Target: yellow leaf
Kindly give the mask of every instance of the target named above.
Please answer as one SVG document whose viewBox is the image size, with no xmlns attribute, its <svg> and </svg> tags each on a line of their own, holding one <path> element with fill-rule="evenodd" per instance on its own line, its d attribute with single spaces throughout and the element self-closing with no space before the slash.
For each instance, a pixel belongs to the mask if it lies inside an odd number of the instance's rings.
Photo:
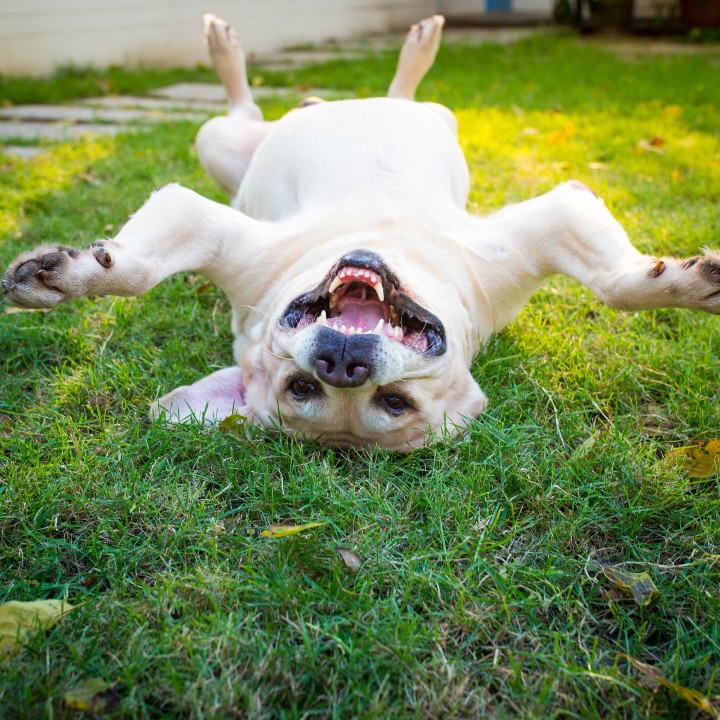
<svg viewBox="0 0 720 720">
<path fill-rule="evenodd" d="M 117 695 L 111 688 L 110 684 L 101 679 L 93 678 L 81 682 L 66 691 L 63 696 L 66 706 L 71 709 L 94 713 L 106 712 L 112 709 L 119 699 Z"/>
<path fill-rule="evenodd" d="M 298 534 L 310 529 L 319 527 L 328 523 L 324 522 L 311 522 L 306 524 L 296 526 L 280 525 L 271 525 L 268 530 L 263 530 L 260 534 L 266 537 L 276 538 L 280 538 Z"/>
<path fill-rule="evenodd" d="M 720 719 L 720 712 L 706 696 L 695 690 L 687 688 L 667 680 L 657 668 L 642 662 L 625 654 L 620 655 L 645 676 L 653 679 L 665 687 L 671 690 L 686 701 L 701 709 L 713 717 Z"/>
<path fill-rule="evenodd" d="M 708 478 L 720 472 L 720 438 L 716 438 L 705 443 L 701 442 L 694 446 L 678 448 L 669 452 L 667 457 L 678 462 L 688 471 L 688 476 L 694 478 Z"/>
<path fill-rule="evenodd" d="M 677 170 L 673 170 L 671 173 L 671 178 L 673 182 L 678 183 L 681 181 L 682 177 L 681 173 Z"/>
<path fill-rule="evenodd" d="M 29 602 L 11 601 L 0 605 L 0 656 L 9 655 L 20 648 L 26 640 L 29 632 L 38 628 L 45 630 L 50 629 L 75 608 L 63 600 L 55 600 L 49 599 Z"/>
<path fill-rule="evenodd" d="M 574 126 L 570 123 L 566 123 L 561 129 L 552 132 L 547 135 L 547 141 L 551 144 L 560 145 L 564 144 L 575 134 L 576 130 Z"/>
<path fill-rule="evenodd" d="M 621 589 L 625 593 L 632 596 L 639 606 L 646 606 L 650 604 L 654 598 L 660 594 L 647 572 L 635 573 L 628 572 L 621 568 L 616 566 L 604 566 L 602 569 L 604 575 Z"/>
</svg>

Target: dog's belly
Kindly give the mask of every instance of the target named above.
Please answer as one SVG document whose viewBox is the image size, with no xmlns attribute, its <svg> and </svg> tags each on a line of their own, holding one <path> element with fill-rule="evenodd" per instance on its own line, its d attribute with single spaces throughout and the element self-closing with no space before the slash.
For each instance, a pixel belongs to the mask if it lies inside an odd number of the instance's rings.
<svg viewBox="0 0 720 720">
<path fill-rule="evenodd" d="M 425 105 L 402 100 L 375 98 L 323 103 L 292 112 L 280 120 L 256 151 L 234 204 L 252 217 L 269 220 L 279 220 L 307 211 L 320 211 L 367 199 L 386 203 L 396 211 L 426 212 L 449 205 L 465 207 L 469 185 L 469 174 L 465 160 L 453 131 L 437 110 Z"/>
</svg>

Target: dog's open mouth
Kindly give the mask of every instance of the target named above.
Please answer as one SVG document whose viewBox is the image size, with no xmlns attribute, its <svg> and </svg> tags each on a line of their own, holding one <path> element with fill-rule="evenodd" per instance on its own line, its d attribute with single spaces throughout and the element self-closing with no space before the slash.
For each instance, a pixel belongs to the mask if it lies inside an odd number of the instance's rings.
<svg viewBox="0 0 720 720">
<path fill-rule="evenodd" d="M 397 277 L 376 254 L 366 250 L 358 250 L 341 258 L 318 287 L 292 301 L 281 318 L 281 323 L 285 328 L 299 329 L 317 323 L 328 327 L 347 336 L 359 334 L 372 334 L 383 335 L 420 353 L 439 355 L 445 353 L 446 343 L 444 327 L 438 318 L 415 302 L 403 291 Z"/>
</svg>

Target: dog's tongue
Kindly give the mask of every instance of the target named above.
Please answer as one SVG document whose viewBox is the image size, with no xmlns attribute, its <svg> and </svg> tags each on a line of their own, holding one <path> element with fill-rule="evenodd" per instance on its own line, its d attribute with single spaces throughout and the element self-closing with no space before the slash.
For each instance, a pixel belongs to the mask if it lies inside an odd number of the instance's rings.
<svg viewBox="0 0 720 720">
<path fill-rule="evenodd" d="M 342 324 L 348 327 L 360 328 L 364 331 L 369 331 L 373 330 L 381 319 L 386 320 L 386 313 L 383 305 L 380 301 L 358 300 L 357 301 L 353 298 L 342 299 L 339 305 L 337 314 L 333 314 L 333 322 Z"/>
</svg>

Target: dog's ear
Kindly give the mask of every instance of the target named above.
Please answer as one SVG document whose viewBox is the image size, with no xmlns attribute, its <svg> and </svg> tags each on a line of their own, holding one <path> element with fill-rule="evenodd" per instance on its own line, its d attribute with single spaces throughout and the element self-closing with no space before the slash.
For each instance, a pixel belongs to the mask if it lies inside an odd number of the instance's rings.
<svg viewBox="0 0 720 720">
<path fill-rule="evenodd" d="M 151 406 L 150 414 L 152 419 L 163 418 L 169 422 L 178 423 L 197 421 L 209 424 L 218 422 L 232 414 L 240 414 L 251 420 L 255 416 L 252 410 L 245 402 L 245 386 L 242 370 L 238 367 L 229 367 L 214 373 L 189 386 L 182 386 L 161 398 Z"/>
<path fill-rule="evenodd" d="M 488 404 L 488 398 L 467 369 L 461 379 L 454 389 L 452 403 L 453 410 L 447 413 L 447 423 L 460 431 L 468 425 L 470 421 L 480 416 Z"/>
</svg>

